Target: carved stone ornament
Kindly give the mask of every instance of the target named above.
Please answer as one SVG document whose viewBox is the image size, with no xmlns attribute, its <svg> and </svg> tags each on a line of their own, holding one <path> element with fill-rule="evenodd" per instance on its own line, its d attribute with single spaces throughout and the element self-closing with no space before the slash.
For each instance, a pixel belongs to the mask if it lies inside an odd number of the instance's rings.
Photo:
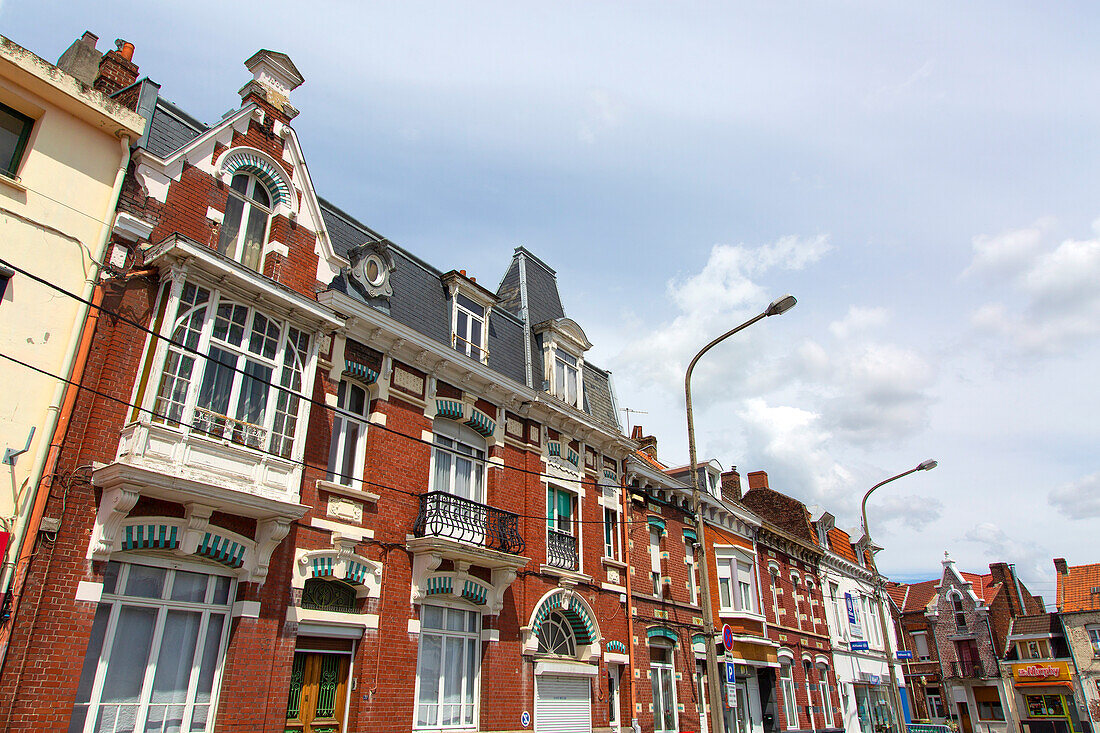
<svg viewBox="0 0 1100 733">
<path fill-rule="evenodd" d="M 390 277 L 395 268 L 394 259 L 386 241 L 380 242 L 368 242 L 357 246 L 348 251 L 348 257 L 351 263 L 349 274 L 352 285 L 368 297 L 388 297 L 393 294 Z"/>
</svg>

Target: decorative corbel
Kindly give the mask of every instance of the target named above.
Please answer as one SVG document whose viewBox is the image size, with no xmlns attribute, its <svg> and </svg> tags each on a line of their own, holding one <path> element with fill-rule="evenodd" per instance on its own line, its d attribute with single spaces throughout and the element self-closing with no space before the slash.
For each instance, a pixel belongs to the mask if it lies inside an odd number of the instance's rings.
<svg viewBox="0 0 1100 733">
<path fill-rule="evenodd" d="M 425 350 L 420 350 L 414 358 L 415 363 L 422 368 L 430 371 L 429 362 L 429 352 Z"/>
<path fill-rule="evenodd" d="M 275 517 L 258 522 L 256 532 L 256 553 L 250 579 L 257 583 L 262 583 L 268 574 L 271 556 L 274 550 L 289 532 L 293 520 L 283 517 Z"/>
<path fill-rule="evenodd" d="M 139 490 L 135 487 L 125 485 L 113 487 L 104 491 L 101 498 L 88 552 L 89 558 L 97 560 L 108 560 L 115 548 L 117 532 L 140 496 Z"/>
<path fill-rule="evenodd" d="M 426 597 L 425 588 L 425 583 L 427 576 L 436 570 L 442 562 L 443 558 L 441 553 L 430 552 L 414 555 L 411 580 L 412 592 L 412 602 L 420 602 Z"/>
<path fill-rule="evenodd" d="M 491 615 L 498 615 L 503 609 L 505 593 L 517 576 L 517 570 L 513 568 L 501 568 L 492 570 L 491 575 L 492 595 L 486 601 L 487 612 Z"/>
<path fill-rule="evenodd" d="M 196 503 L 188 503 L 186 507 L 185 519 L 186 525 L 177 552 L 182 555 L 190 555 L 196 553 L 209 526 L 210 519 L 215 507 Z"/>
</svg>

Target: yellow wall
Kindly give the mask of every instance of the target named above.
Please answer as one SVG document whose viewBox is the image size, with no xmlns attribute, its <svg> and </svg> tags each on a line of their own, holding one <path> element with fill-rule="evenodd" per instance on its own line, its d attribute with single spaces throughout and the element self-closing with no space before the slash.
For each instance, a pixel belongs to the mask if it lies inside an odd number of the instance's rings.
<svg viewBox="0 0 1100 733">
<path fill-rule="evenodd" d="M 0 258 L 75 293 L 85 294 L 88 281 L 94 282 L 104 255 L 102 243 L 114 214 L 116 174 L 124 158 L 120 136 L 140 137 L 145 121 L 4 38 L 0 42 L 0 102 L 36 119 L 15 182 L 0 175 Z M 0 530 L 16 530 L 33 494 L 32 484 L 45 456 L 51 411 L 59 407 L 62 390 L 57 380 L 42 376 L 5 360 L 0 360 L 0 454 L 7 448 L 23 449 L 32 425 L 37 429 L 28 452 L 18 457 L 15 468 L 0 463 Z M 16 273 L 10 280 L 0 306 L 0 352 L 64 377 L 77 345 L 83 315 L 80 303 Z M 7 562 L 12 562 L 14 549 L 9 548 Z"/>
</svg>

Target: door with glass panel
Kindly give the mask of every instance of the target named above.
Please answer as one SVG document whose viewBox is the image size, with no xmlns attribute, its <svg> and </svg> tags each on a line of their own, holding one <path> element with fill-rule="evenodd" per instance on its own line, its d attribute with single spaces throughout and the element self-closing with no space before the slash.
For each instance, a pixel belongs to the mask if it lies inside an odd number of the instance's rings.
<svg viewBox="0 0 1100 733">
<path fill-rule="evenodd" d="M 295 652 L 288 695 L 285 729 L 286 733 L 344 733 L 343 723 L 346 699 L 349 655 L 334 653 Z"/>
<path fill-rule="evenodd" d="M 430 534 L 448 537 L 479 545 L 484 544 L 488 518 L 488 509 L 485 504 L 485 470 L 486 444 L 483 437 L 471 429 L 447 420 L 437 420 L 434 434 L 432 492 L 427 510 Z"/>
<path fill-rule="evenodd" d="M 229 619 L 233 580 L 229 577 L 160 567 L 110 562 L 104 574 L 103 585 L 79 679 L 77 694 L 68 731 L 87 733 L 198 733 L 212 730 Z"/>
</svg>

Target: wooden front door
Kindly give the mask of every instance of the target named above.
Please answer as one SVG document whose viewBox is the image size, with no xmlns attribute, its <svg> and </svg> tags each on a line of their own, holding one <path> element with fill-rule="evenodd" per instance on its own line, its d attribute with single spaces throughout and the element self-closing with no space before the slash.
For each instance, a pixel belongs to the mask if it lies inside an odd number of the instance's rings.
<svg viewBox="0 0 1100 733">
<path fill-rule="evenodd" d="M 972 733 L 972 726 L 967 703 L 963 702 L 958 702 L 957 705 L 960 721 L 960 729 L 962 733 Z"/>
<path fill-rule="evenodd" d="M 287 703 L 285 733 L 344 733 L 343 721 L 347 689 L 347 677 L 350 657 L 346 654 L 295 652 Z"/>
</svg>

